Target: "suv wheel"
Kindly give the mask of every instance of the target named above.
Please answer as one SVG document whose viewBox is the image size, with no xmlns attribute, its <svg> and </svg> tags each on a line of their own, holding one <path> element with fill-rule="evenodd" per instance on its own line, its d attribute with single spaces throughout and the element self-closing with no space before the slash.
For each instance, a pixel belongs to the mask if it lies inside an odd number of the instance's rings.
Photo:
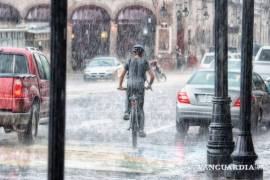
<svg viewBox="0 0 270 180">
<path fill-rule="evenodd" d="M 183 121 L 176 121 L 176 126 L 177 132 L 181 135 L 186 135 L 188 131 L 189 127 L 189 126 L 188 122 L 186 122 L 182 120 Z"/>
<path fill-rule="evenodd" d="M 24 132 L 18 132 L 18 136 L 19 142 L 23 143 L 24 144 L 32 144 L 35 140 L 37 136 L 38 132 L 39 114 L 39 105 L 36 101 L 32 106 L 30 119 L 26 128 Z"/>
</svg>

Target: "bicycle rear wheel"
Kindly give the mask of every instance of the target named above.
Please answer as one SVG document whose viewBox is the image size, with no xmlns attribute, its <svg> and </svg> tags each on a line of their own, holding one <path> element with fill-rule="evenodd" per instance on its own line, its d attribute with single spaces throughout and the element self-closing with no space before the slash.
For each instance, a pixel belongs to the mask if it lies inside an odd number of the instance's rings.
<svg viewBox="0 0 270 180">
<path fill-rule="evenodd" d="M 137 146 L 137 131 L 133 129 L 132 130 L 132 142 L 133 148 L 136 148 Z"/>
<path fill-rule="evenodd" d="M 133 109 L 131 112 L 131 126 L 132 142 L 133 148 L 136 148 L 137 146 L 137 124 L 136 124 L 137 122 L 136 117 L 137 119 L 136 114 L 136 113 Z"/>
</svg>

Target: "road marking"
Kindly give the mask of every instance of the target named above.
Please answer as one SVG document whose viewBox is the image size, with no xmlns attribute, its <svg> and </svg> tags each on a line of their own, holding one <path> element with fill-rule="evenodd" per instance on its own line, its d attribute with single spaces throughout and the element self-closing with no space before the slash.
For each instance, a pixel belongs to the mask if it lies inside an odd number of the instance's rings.
<svg viewBox="0 0 270 180">
<path fill-rule="evenodd" d="M 67 129 L 68 130 L 72 129 L 71 130 L 84 128 L 88 129 L 86 128 L 93 128 L 91 127 L 100 125 L 113 123 L 113 120 L 109 119 L 103 119 L 101 120 L 95 120 L 83 121 L 83 122 L 79 124 L 74 126 L 75 125 L 67 126 L 66 130 Z"/>
<path fill-rule="evenodd" d="M 147 135 L 156 133 L 160 131 L 162 131 L 166 129 L 168 129 L 176 125 L 174 124 L 170 124 L 170 125 L 159 127 L 161 128 L 155 128 L 151 130 L 148 130 L 146 133 Z"/>
<path fill-rule="evenodd" d="M 167 169 L 173 169 L 178 167 L 182 163 L 174 159 L 164 159 L 151 156 L 145 156 L 149 153 L 141 154 L 140 155 L 140 151 L 131 148 L 121 147 L 105 147 L 95 146 L 89 147 L 71 146 L 67 146 L 65 150 L 65 164 L 66 168 L 73 169 L 89 170 L 108 171 L 134 173 L 151 173 L 162 170 Z M 0 148 L 1 154 L 2 154 L 0 164 L 3 165 L 9 165 L 19 167 L 47 167 L 47 146 L 43 145 L 35 145 L 28 147 L 22 147 L 16 150 L 13 148 Z"/>
</svg>

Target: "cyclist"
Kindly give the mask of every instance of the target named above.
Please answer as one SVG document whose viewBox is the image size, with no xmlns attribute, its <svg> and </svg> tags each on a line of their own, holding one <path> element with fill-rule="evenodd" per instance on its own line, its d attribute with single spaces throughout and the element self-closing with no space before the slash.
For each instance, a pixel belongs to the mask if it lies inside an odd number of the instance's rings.
<svg viewBox="0 0 270 180">
<path fill-rule="evenodd" d="M 130 109 L 130 103 L 129 96 L 130 98 L 133 94 L 139 99 L 137 100 L 138 104 L 138 112 L 139 132 L 139 136 L 141 137 L 145 137 L 146 135 L 144 131 L 144 112 L 143 108 L 144 102 L 144 95 L 146 76 L 146 72 L 148 72 L 150 77 L 150 81 L 147 86 L 146 89 L 151 89 L 151 86 L 154 80 L 154 75 L 149 66 L 149 64 L 147 60 L 143 58 L 144 53 L 144 49 L 142 45 L 138 44 L 132 47 L 132 56 L 126 64 L 125 63 L 124 71 L 121 73 L 119 81 L 119 85 L 118 89 L 123 90 L 124 88 L 122 86 L 124 78 L 127 72 L 128 72 L 127 86 L 127 96 L 128 100 L 127 105 L 127 109 L 124 116 L 124 120 L 128 120 L 129 119 Z"/>
</svg>

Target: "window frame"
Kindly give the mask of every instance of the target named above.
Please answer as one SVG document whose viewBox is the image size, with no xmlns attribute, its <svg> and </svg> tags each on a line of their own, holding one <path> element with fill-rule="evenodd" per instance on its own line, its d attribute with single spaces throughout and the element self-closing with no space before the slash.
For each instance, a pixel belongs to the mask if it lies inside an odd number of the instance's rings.
<svg viewBox="0 0 270 180">
<path fill-rule="evenodd" d="M 51 180 L 57 179 L 62 180 L 64 179 L 64 171 L 65 137 L 65 121 L 66 99 L 66 79 L 67 49 L 67 21 L 68 13 L 67 15 L 68 0 L 51 0 L 51 19 L 51 40 L 51 55 L 50 68 L 51 72 L 50 87 L 50 114 L 49 123 L 48 162 L 48 179 Z"/>
</svg>

